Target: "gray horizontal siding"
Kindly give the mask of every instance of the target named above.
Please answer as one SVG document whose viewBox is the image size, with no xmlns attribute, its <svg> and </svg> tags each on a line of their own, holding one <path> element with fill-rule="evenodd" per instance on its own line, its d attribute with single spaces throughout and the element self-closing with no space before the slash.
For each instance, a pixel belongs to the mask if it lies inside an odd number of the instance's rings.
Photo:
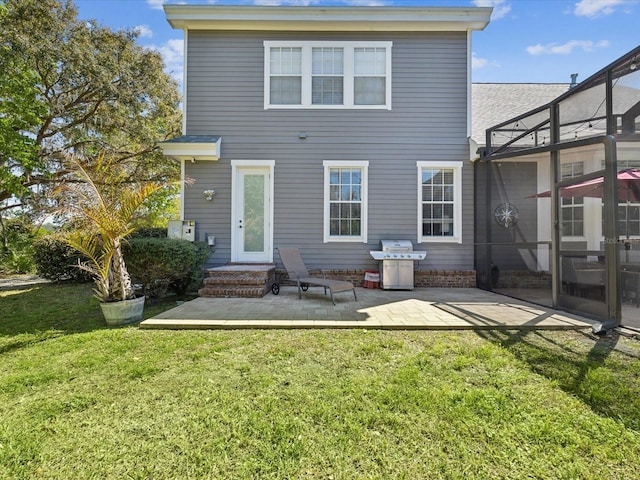
<svg viewBox="0 0 640 480">
<path fill-rule="evenodd" d="M 274 246 L 299 246 L 307 263 L 327 268 L 375 268 L 376 264 L 367 252 L 379 248 L 380 239 L 405 238 L 414 241 L 414 248 L 428 250 L 428 258 L 418 266 L 422 269 L 473 269 L 473 185 L 467 138 L 467 81 L 466 33 L 382 34 L 305 34 L 262 32 L 197 32 L 190 32 L 188 41 L 187 134 L 213 134 L 222 136 L 222 158 L 216 162 L 186 163 L 186 173 L 196 181 L 185 188 L 185 218 L 196 220 L 199 239 L 212 232 L 217 238 L 217 248 L 211 259 L 212 264 L 224 263 L 230 259 L 231 159 L 275 159 Z M 336 110 L 290 109 L 264 110 L 263 83 L 263 40 L 392 40 L 392 110 Z M 466 161 L 463 171 L 463 245 L 442 243 L 415 245 L 417 230 L 417 161 Z M 369 243 L 323 243 L 323 160 L 369 160 Z M 202 199 L 202 189 L 215 188 L 216 196 L 212 203 Z M 307 132 L 307 140 L 297 138 L 300 131 Z"/>
</svg>

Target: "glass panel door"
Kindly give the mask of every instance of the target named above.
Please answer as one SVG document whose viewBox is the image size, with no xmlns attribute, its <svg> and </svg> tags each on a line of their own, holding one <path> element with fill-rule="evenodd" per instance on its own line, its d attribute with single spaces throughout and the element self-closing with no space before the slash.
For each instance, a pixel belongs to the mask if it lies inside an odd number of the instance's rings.
<svg viewBox="0 0 640 480">
<path fill-rule="evenodd" d="M 243 166 L 237 168 L 235 177 L 233 215 L 233 229 L 232 236 L 233 242 L 232 261 L 239 262 L 268 262 L 272 261 L 271 203 L 270 167 Z"/>
<path fill-rule="evenodd" d="M 243 179 L 243 205 L 244 209 L 242 230 L 243 252 L 248 253 L 264 253 L 265 247 L 265 175 L 246 173 L 242 175 Z"/>
</svg>

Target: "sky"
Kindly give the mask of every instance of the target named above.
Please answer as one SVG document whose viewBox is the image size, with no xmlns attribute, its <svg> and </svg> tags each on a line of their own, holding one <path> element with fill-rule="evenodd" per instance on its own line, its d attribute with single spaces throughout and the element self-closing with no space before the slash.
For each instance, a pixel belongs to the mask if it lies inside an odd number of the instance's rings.
<svg viewBox="0 0 640 480">
<path fill-rule="evenodd" d="M 589 77 L 640 44 L 640 0 L 350 0 L 338 1 L 314 0 L 75 0 L 80 18 L 97 20 L 101 24 L 114 29 L 135 29 L 139 32 L 138 43 L 143 46 L 159 50 L 165 60 L 167 70 L 180 81 L 182 77 L 183 31 L 172 29 L 166 20 L 162 7 L 163 3 L 236 5 L 305 6 L 455 6 L 459 7 L 490 6 L 494 8 L 490 24 L 483 30 L 472 33 L 472 81 L 503 83 L 569 83 L 571 74 L 577 73 L 579 82 Z"/>
</svg>

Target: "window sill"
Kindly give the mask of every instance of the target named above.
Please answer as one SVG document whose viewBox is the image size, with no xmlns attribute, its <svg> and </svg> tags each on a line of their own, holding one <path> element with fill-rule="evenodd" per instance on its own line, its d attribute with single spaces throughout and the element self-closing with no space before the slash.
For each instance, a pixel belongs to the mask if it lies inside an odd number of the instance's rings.
<svg viewBox="0 0 640 480">
<path fill-rule="evenodd" d="M 357 238 L 349 237 L 329 237 L 331 238 L 326 238 L 324 239 L 324 243 L 365 243 L 367 242 L 365 238 L 363 237 L 355 237 Z"/>
<path fill-rule="evenodd" d="M 391 105 L 265 105 L 264 110 L 281 110 L 285 109 L 298 110 L 372 110 L 391 111 Z"/>
<path fill-rule="evenodd" d="M 462 244 L 462 239 L 457 237 L 425 237 L 418 239 L 418 244 L 425 243 L 446 243 L 450 244 L 453 243 Z"/>
</svg>

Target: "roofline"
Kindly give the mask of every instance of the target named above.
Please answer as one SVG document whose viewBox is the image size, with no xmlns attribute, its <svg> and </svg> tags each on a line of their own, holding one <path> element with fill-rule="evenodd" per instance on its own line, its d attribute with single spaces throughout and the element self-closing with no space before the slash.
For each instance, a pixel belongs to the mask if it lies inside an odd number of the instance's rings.
<svg viewBox="0 0 640 480">
<path fill-rule="evenodd" d="M 482 30 L 488 25 L 492 11 L 492 7 L 301 7 L 191 5 L 172 4 L 163 6 L 167 20 L 173 28 L 187 30 L 252 30 L 269 31 L 348 31 L 357 32 L 414 31 L 459 31 Z"/>
<path fill-rule="evenodd" d="M 571 82 L 472 82 L 473 85 L 524 85 L 557 86 L 569 86 Z"/>
</svg>

